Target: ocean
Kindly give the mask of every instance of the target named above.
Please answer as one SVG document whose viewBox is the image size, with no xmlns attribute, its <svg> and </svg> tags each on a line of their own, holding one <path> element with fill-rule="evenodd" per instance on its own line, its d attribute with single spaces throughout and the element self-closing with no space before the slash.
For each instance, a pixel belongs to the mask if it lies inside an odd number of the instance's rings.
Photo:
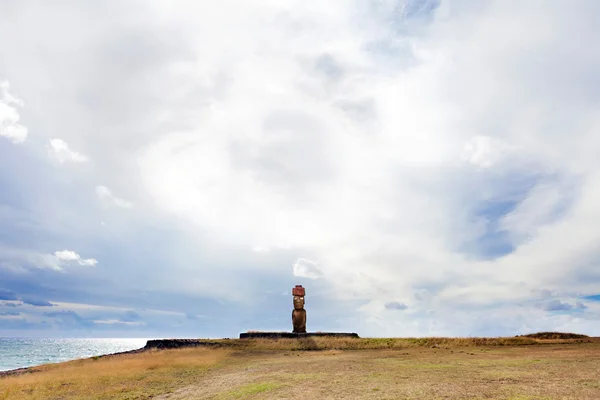
<svg viewBox="0 0 600 400">
<path fill-rule="evenodd" d="M 145 346 L 147 339 L 47 339 L 25 338 L 0 338 L 0 371 L 4 371 L 18 368 L 27 367 L 50 363 L 54 363 L 95 356 L 138 349 Z"/>
</svg>

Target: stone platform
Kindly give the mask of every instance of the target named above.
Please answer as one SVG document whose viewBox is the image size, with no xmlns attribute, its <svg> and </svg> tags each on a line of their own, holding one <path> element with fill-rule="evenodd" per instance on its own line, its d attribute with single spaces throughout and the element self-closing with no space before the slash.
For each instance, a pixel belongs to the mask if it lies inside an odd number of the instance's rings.
<svg viewBox="0 0 600 400">
<path fill-rule="evenodd" d="M 287 332 L 247 332 L 245 333 L 240 333 L 240 339 L 268 338 L 276 339 L 281 338 L 288 338 L 297 339 L 315 337 L 338 337 L 355 338 L 359 338 L 359 334 L 355 333 L 322 332 L 295 333 Z"/>
</svg>

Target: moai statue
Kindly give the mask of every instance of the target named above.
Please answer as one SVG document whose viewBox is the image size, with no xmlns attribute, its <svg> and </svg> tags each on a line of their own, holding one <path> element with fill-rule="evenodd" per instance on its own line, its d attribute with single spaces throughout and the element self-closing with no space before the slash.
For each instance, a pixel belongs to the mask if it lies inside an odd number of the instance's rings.
<svg viewBox="0 0 600 400">
<path fill-rule="evenodd" d="M 305 300 L 304 301 L 305 293 L 305 289 L 300 285 L 296 285 L 292 290 L 294 309 L 292 313 L 293 333 L 306 333 L 306 312 L 304 308 Z"/>
</svg>

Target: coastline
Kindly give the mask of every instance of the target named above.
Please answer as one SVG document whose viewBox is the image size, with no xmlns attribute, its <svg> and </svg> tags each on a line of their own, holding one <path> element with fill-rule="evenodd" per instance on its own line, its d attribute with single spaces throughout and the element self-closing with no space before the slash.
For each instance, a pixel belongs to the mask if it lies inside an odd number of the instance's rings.
<svg viewBox="0 0 600 400">
<path fill-rule="evenodd" d="M 89 357 L 79 358 L 71 360 L 54 363 L 50 363 L 18 368 L 5 371 L 0 371 L 0 378 L 11 376 L 15 376 L 24 374 L 31 373 L 39 372 L 38 369 L 46 365 L 59 364 L 71 361 L 92 359 L 93 358 L 99 359 L 109 357 L 131 354 L 141 353 L 147 350 L 145 346 L 144 347 L 137 349 L 127 351 L 112 353 Z"/>
<path fill-rule="evenodd" d="M 160 350 L 186 348 L 197 347 L 205 347 L 218 348 L 226 346 L 228 344 L 215 341 L 216 340 L 226 341 L 230 339 L 149 339 L 143 347 L 136 349 L 119 352 L 110 353 L 89 357 L 77 358 L 70 360 L 36 365 L 27 367 L 23 367 L 4 371 L 0 371 L 0 378 L 38 372 L 40 368 L 46 365 L 59 364 L 76 360 L 97 359 L 141 353 L 151 350 Z"/>
</svg>

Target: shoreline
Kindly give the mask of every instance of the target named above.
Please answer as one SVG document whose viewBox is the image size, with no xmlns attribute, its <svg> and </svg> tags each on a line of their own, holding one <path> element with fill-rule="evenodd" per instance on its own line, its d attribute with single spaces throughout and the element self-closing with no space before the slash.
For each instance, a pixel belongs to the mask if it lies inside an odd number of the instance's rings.
<svg viewBox="0 0 600 400">
<path fill-rule="evenodd" d="M 4 371 L 0 371 L 0 378 L 8 376 L 15 376 L 24 374 L 29 373 L 40 372 L 35 369 L 42 367 L 46 365 L 59 364 L 73 361 L 82 360 L 86 360 L 96 358 L 98 359 L 103 358 L 123 355 L 141 353 L 147 350 L 145 346 L 144 347 L 137 349 L 120 352 L 104 354 L 96 356 L 79 358 L 74 359 L 70 360 L 53 363 L 40 364 L 35 366 L 23 367 Z"/>
</svg>

